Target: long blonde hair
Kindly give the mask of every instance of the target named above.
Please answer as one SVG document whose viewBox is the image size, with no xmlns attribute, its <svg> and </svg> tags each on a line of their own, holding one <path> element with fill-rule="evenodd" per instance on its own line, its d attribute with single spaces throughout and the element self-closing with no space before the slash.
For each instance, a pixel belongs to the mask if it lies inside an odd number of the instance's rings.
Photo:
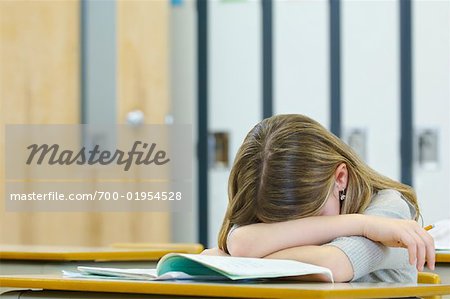
<svg viewBox="0 0 450 299">
<path fill-rule="evenodd" d="M 415 220 L 419 217 L 419 209 L 416 196 L 412 188 L 381 175 L 365 164 L 354 152 L 351 148 L 317 122 L 303 115 L 288 114 L 272 116 L 258 123 L 247 135 L 237 153 L 228 181 L 228 193 L 229 203 L 219 235 L 218 245 L 227 253 L 227 236 L 233 224 L 240 226 L 255 223 L 270 223 L 297 219 L 317 215 L 326 202 L 334 184 L 334 174 L 338 165 L 345 162 L 348 172 L 347 195 L 341 206 L 340 214 L 363 213 L 370 203 L 373 194 L 383 189 L 396 189 L 416 208 Z"/>
</svg>

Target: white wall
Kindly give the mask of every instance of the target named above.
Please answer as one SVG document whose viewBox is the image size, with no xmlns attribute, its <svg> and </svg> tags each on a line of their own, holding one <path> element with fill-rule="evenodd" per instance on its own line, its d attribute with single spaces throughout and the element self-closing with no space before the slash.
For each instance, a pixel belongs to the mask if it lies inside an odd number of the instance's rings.
<svg viewBox="0 0 450 299">
<path fill-rule="evenodd" d="M 450 1 L 413 1 L 413 88 L 415 129 L 419 131 L 423 129 L 436 129 L 438 133 L 438 144 L 439 162 L 436 168 L 423 168 L 416 161 L 414 169 L 414 181 L 425 224 L 429 224 L 444 218 L 450 218 Z"/>
<path fill-rule="evenodd" d="M 209 132 L 225 131 L 230 133 L 230 148 L 229 155 L 232 162 L 239 147 L 248 131 L 261 120 L 262 111 L 261 104 L 261 74 L 262 70 L 261 63 L 261 3 L 257 1 L 231 1 L 227 2 L 215 0 L 209 2 L 209 73 Z M 227 185 L 230 168 L 224 169 L 210 169 L 209 176 L 209 234 L 210 246 L 215 246 L 217 242 L 217 237 L 224 215 L 228 201 L 227 194 Z"/>
<path fill-rule="evenodd" d="M 295 113 L 304 114 L 320 122 L 324 127 L 329 127 L 330 120 L 329 115 L 329 11 L 328 0 L 293 1 L 273 1 L 274 19 L 273 27 L 274 37 L 273 41 L 274 57 L 274 114 Z"/>
</svg>

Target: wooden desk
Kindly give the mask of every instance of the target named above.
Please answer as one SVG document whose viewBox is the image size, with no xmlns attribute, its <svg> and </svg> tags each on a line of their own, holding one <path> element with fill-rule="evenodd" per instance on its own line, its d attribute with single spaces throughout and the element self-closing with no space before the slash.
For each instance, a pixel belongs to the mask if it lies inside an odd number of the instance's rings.
<svg viewBox="0 0 450 299">
<path fill-rule="evenodd" d="M 48 296 L 53 296 L 55 291 L 72 291 L 72 296 L 79 298 L 89 295 L 85 292 L 96 292 L 96 298 L 114 297 L 113 293 L 120 293 L 120 297 L 126 294 L 142 294 L 174 297 L 179 296 L 187 297 L 191 296 L 241 298 L 377 298 L 386 298 L 416 296 L 428 296 L 450 294 L 450 284 L 445 285 L 427 284 L 345 283 L 314 283 L 278 282 L 265 283 L 257 282 L 204 282 L 182 281 L 177 282 L 133 281 L 98 280 L 65 278 L 60 276 L 42 275 L 10 275 L 8 276 L 0 276 L 0 285 L 4 287 L 34 289 L 42 289 L 41 293 L 34 293 L 41 298 Z"/>
<path fill-rule="evenodd" d="M 186 251 L 190 253 L 200 253 L 205 248 L 201 244 L 193 243 L 115 243 L 110 246 L 114 248 L 138 249 L 157 249 L 174 250 L 174 252 L 179 251 Z"/>
<path fill-rule="evenodd" d="M 45 246 L 0 246 L 0 275 L 19 274 L 60 274 L 62 269 L 71 270 L 75 270 L 77 266 L 84 265 L 88 266 L 142 268 L 154 268 L 158 260 L 166 254 L 171 252 L 194 253 L 199 253 L 204 248 L 198 244 L 167 244 L 166 248 L 162 244 L 158 244 L 155 248 L 148 246 L 140 248 L 92 247 L 67 247 Z"/>
</svg>

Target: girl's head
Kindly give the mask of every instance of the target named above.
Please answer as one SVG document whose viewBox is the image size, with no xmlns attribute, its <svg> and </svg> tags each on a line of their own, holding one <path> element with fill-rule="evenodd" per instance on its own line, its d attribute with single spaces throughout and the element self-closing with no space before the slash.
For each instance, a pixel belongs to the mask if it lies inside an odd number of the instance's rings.
<svg viewBox="0 0 450 299">
<path fill-rule="evenodd" d="M 267 223 L 284 221 L 318 215 L 362 213 L 369 204 L 372 194 L 382 189 L 397 189 L 416 207 L 417 215 L 419 210 L 414 192 L 409 186 L 401 184 L 379 174 L 367 166 L 347 145 L 317 122 L 303 115 L 291 114 L 289 115 L 278 115 L 265 119 L 256 125 L 247 135 L 237 154 L 229 177 L 228 188 L 229 204 L 219 236 L 219 247 L 226 251 L 226 239 L 232 225 L 240 226 L 260 222 Z M 346 189 L 346 198 L 339 205 L 336 192 Z"/>
</svg>

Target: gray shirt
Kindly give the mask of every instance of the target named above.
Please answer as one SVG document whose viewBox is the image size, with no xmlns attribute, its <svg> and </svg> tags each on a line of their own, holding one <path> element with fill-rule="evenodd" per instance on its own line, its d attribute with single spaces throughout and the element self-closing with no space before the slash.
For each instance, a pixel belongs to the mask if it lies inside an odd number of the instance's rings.
<svg viewBox="0 0 450 299">
<path fill-rule="evenodd" d="M 360 236 L 352 236 L 350 237 L 340 237 L 325 245 L 331 245 L 339 248 L 346 254 L 350 261 L 354 271 L 354 275 L 351 281 L 356 282 L 417 282 L 417 271 L 414 265 L 409 265 L 408 249 L 387 247 L 379 243 Z M 363 214 L 372 215 L 401 219 L 412 219 L 415 214 L 415 208 L 396 190 L 387 189 L 380 191 L 373 197 L 371 203 Z"/>
</svg>

